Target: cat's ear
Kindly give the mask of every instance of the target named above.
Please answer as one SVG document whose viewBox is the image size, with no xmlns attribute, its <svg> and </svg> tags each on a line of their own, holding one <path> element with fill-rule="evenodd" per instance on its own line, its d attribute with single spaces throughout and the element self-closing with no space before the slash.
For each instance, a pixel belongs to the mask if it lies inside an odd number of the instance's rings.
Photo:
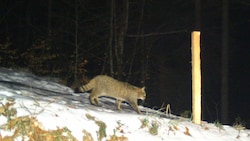
<svg viewBox="0 0 250 141">
<path fill-rule="evenodd" d="M 143 91 L 145 91 L 146 86 L 145 88 L 145 86 L 140 89 Z"/>
</svg>

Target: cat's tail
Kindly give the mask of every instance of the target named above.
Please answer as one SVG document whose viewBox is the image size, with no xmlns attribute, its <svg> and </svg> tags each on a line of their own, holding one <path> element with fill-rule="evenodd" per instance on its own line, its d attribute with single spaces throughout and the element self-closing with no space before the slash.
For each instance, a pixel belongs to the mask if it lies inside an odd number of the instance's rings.
<svg viewBox="0 0 250 141">
<path fill-rule="evenodd" d="M 91 90 L 91 88 L 92 90 L 95 84 L 95 79 L 93 79 L 89 81 L 90 82 L 85 85 L 81 86 L 78 88 L 80 92 L 86 92 Z"/>
</svg>

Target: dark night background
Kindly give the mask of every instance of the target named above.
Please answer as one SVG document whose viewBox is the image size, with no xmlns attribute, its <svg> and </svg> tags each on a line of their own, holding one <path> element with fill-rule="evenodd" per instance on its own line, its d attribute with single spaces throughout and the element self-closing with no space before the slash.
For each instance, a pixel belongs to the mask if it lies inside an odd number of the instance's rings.
<svg viewBox="0 0 250 141">
<path fill-rule="evenodd" d="M 138 86 L 146 85 L 148 97 L 144 105 L 154 108 L 159 108 L 164 104 L 171 104 L 172 113 L 178 115 L 186 111 L 191 111 L 191 40 L 190 35 L 193 30 L 200 29 L 201 33 L 202 84 L 203 120 L 213 122 L 217 120 L 221 121 L 221 67 L 223 63 L 221 59 L 222 49 L 222 12 L 223 2 L 215 0 L 201 0 L 199 6 L 200 10 L 197 14 L 195 3 L 200 0 L 136 0 L 130 1 L 96 0 L 59 0 L 55 1 L 49 0 L 0 0 L 0 66 L 5 67 L 28 70 L 38 75 L 58 77 L 71 87 L 75 82 L 101 74 L 108 74 L 122 80 Z M 250 68 L 249 64 L 250 58 L 250 4 L 249 0 L 229 0 L 228 43 L 228 80 L 229 124 L 233 124 L 236 118 L 240 117 L 243 123 L 250 129 L 250 81 Z M 112 9 L 114 15 L 111 17 Z"/>
</svg>

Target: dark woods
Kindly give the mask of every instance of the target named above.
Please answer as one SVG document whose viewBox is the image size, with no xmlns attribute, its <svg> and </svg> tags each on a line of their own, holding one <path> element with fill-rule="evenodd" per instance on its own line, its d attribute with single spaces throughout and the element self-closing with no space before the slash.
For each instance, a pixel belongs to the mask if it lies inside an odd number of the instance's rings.
<svg viewBox="0 0 250 141">
<path fill-rule="evenodd" d="M 121 3 L 114 0 L 104 1 L 81 1 L 77 0 L 73 1 L 68 1 L 64 0 L 56 1 L 49 0 L 45 1 L 36 1 L 27 0 L 23 1 L 1 1 L 1 18 L 0 23 L 1 27 L 0 50 L 1 56 L 0 60 L 1 66 L 17 68 L 25 68 L 39 75 L 52 75 L 66 80 L 68 84 L 72 84 L 87 75 L 91 77 L 98 74 L 107 74 L 122 79 L 128 79 L 125 81 L 134 81 L 143 80 L 142 84 L 148 78 L 148 67 L 151 45 L 145 45 L 144 38 L 139 37 L 134 37 L 128 38 L 128 34 L 137 35 L 142 34 L 143 28 L 144 9 L 145 1 L 130 2 L 126 0 Z"/>
<path fill-rule="evenodd" d="M 152 1 L 144 0 L 136 0 L 132 1 L 126 0 L 121 1 L 113 0 L 59 0 L 55 1 L 51 0 L 0 0 L 0 66 L 4 67 L 27 70 L 40 76 L 48 76 L 57 77 L 61 79 L 65 85 L 72 87 L 84 83 L 89 79 L 100 74 L 106 74 L 122 81 L 126 81 L 137 86 L 146 86 L 147 96 L 145 105 L 160 108 L 162 105 L 171 104 L 172 111 L 177 114 L 191 110 L 191 76 L 190 53 L 190 33 L 199 25 L 202 32 L 202 49 L 203 85 L 204 119 L 213 121 L 220 118 L 218 114 L 220 111 L 219 107 L 220 103 L 221 47 L 221 2 L 214 0 L 201 1 L 200 6 L 200 18 L 195 9 L 196 1 L 177 0 L 173 1 L 167 0 L 156 0 Z M 248 7 L 246 3 L 234 2 L 235 7 L 231 8 L 231 13 L 235 21 L 230 21 L 230 29 L 235 33 L 229 36 L 234 38 L 234 42 L 238 48 L 229 48 L 231 52 L 240 52 L 238 41 L 235 37 L 240 37 L 243 35 L 235 31 L 240 31 L 239 27 L 244 27 L 245 21 L 250 21 L 241 13 L 237 13 L 241 7 Z M 238 56 L 233 54 L 229 54 L 229 60 L 237 60 Z M 234 22 L 240 20 L 236 18 L 241 17 L 242 22 Z M 195 21 L 195 17 L 199 17 L 199 21 Z M 230 64 L 238 65 L 237 61 Z M 247 47 L 241 40 L 242 46 Z M 233 82 L 233 77 L 228 80 Z M 232 88 L 237 94 L 237 89 Z M 244 13 L 250 13 L 246 9 Z M 243 36 L 242 40 L 249 36 Z M 248 28 L 249 22 L 244 30 Z M 233 117 L 238 116 L 234 113 Z M 235 73 L 238 71 L 231 71 Z"/>
<path fill-rule="evenodd" d="M 163 107 L 167 104 L 172 103 L 172 107 L 176 113 L 180 113 L 186 110 L 190 110 L 191 97 L 190 88 L 191 77 L 190 58 L 190 32 L 192 28 L 192 22 L 194 11 L 189 9 L 194 7 L 192 2 L 173 1 L 152 1 L 140 0 L 134 1 L 124 0 L 120 2 L 115 0 L 97 1 L 89 0 L 83 1 L 79 0 L 69 1 L 64 0 L 54 1 L 51 0 L 43 1 L 22 0 L 24 1 L 1 1 L 1 27 L 0 50 L 1 56 L 0 60 L 1 66 L 9 67 L 19 69 L 24 69 L 41 76 L 51 76 L 60 78 L 63 84 L 67 85 L 73 88 L 81 84 L 85 84 L 90 78 L 100 74 L 106 74 L 122 81 L 128 82 L 139 87 L 146 86 L 146 90 L 148 94 L 146 101 L 143 105 L 159 108 Z"/>
</svg>

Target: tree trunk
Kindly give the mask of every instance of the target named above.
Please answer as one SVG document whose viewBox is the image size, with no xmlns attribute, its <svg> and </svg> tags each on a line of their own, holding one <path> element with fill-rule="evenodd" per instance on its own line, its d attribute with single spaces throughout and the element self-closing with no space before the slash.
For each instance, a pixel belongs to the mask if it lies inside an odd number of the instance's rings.
<svg viewBox="0 0 250 141">
<path fill-rule="evenodd" d="M 222 3 L 222 48 L 221 65 L 222 63 L 221 70 L 222 75 L 221 84 L 221 120 L 224 124 L 228 123 L 228 43 L 229 39 L 228 34 L 229 36 L 228 21 L 228 10 L 229 4 L 228 0 L 223 0 Z"/>
<path fill-rule="evenodd" d="M 78 12 L 78 0 L 75 0 L 75 58 L 74 73 L 74 82 L 76 82 L 78 78 L 78 60 L 79 62 L 78 58 L 79 54 L 78 49 L 79 48 L 78 41 L 78 21 L 79 23 L 78 19 L 78 15 L 79 17 Z"/>
<path fill-rule="evenodd" d="M 128 72 L 127 81 L 129 81 L 129 79 L 132 73 L 133 65 L 136 54 L 136 52 L 138 47 L 137 46 L 139 39 L 140 41 L 139 36 L 138 36 L 136 37 L 135 38 L 135 42 L 133 51 L 130 63 L 129 71 Z M 137 34 L 140 35 L 142 34 L 143 35 L 141 27 L 143 22 L 142 23 L 144 15 L 145 0 L 142 0 L 142 4 L 140 16 L 137 29 Z M 142 72 L 143 72 L 147 71 L 143 68 L 142 68 Z M 143 38 L 140 40 L 144 40 L 144 38 Z M 144 73 L 143 73 L 141 74 L 146 74 Z M 143 63 L 142 67 L 143 65 L 144 65 Z"/>
<path fill-rule="evenodd" d="M 117 67 L 117 76 L 119 80 L 123 74 L 123 64 L 124 44 L 125 36 L 127 31 L 128 23 L 128 18 L 129 4 L 129 0 L 124 0 L 122 6 L 122 11 L 120 11 L 120 19 L 118 25 L 119 23 L 119 28 L 117 34 L 117 46 L 116 51 Z M 116 7 L 119 8 L 119 6 Z M 119 11 L 118 9 L 117 11 Z"/>
<path fill-rule="evenodd" d="M 51 40 L 51 36 L 52 34 L 51 35 L 52 31 L 51 32 L 52 24 L 52 12 L 51 14 L 52 10 L 52 0 L 49 0 L 48 5 L 48 36 L 49 40 Z"/>
<path fill-rule="evenodd" d="M 109 41 L 108 52 L 109 56 L 110 72 L 110 73 L 113 78 L 114 72 L 113 57 L 113 38 L 114 26 L 114 22 L 113 24 L 114 20 L 114 0 L 111 0 L 111 4 L 109 5 L 111 5 L 110 18 L 110 32 Z"/>
</svg>

